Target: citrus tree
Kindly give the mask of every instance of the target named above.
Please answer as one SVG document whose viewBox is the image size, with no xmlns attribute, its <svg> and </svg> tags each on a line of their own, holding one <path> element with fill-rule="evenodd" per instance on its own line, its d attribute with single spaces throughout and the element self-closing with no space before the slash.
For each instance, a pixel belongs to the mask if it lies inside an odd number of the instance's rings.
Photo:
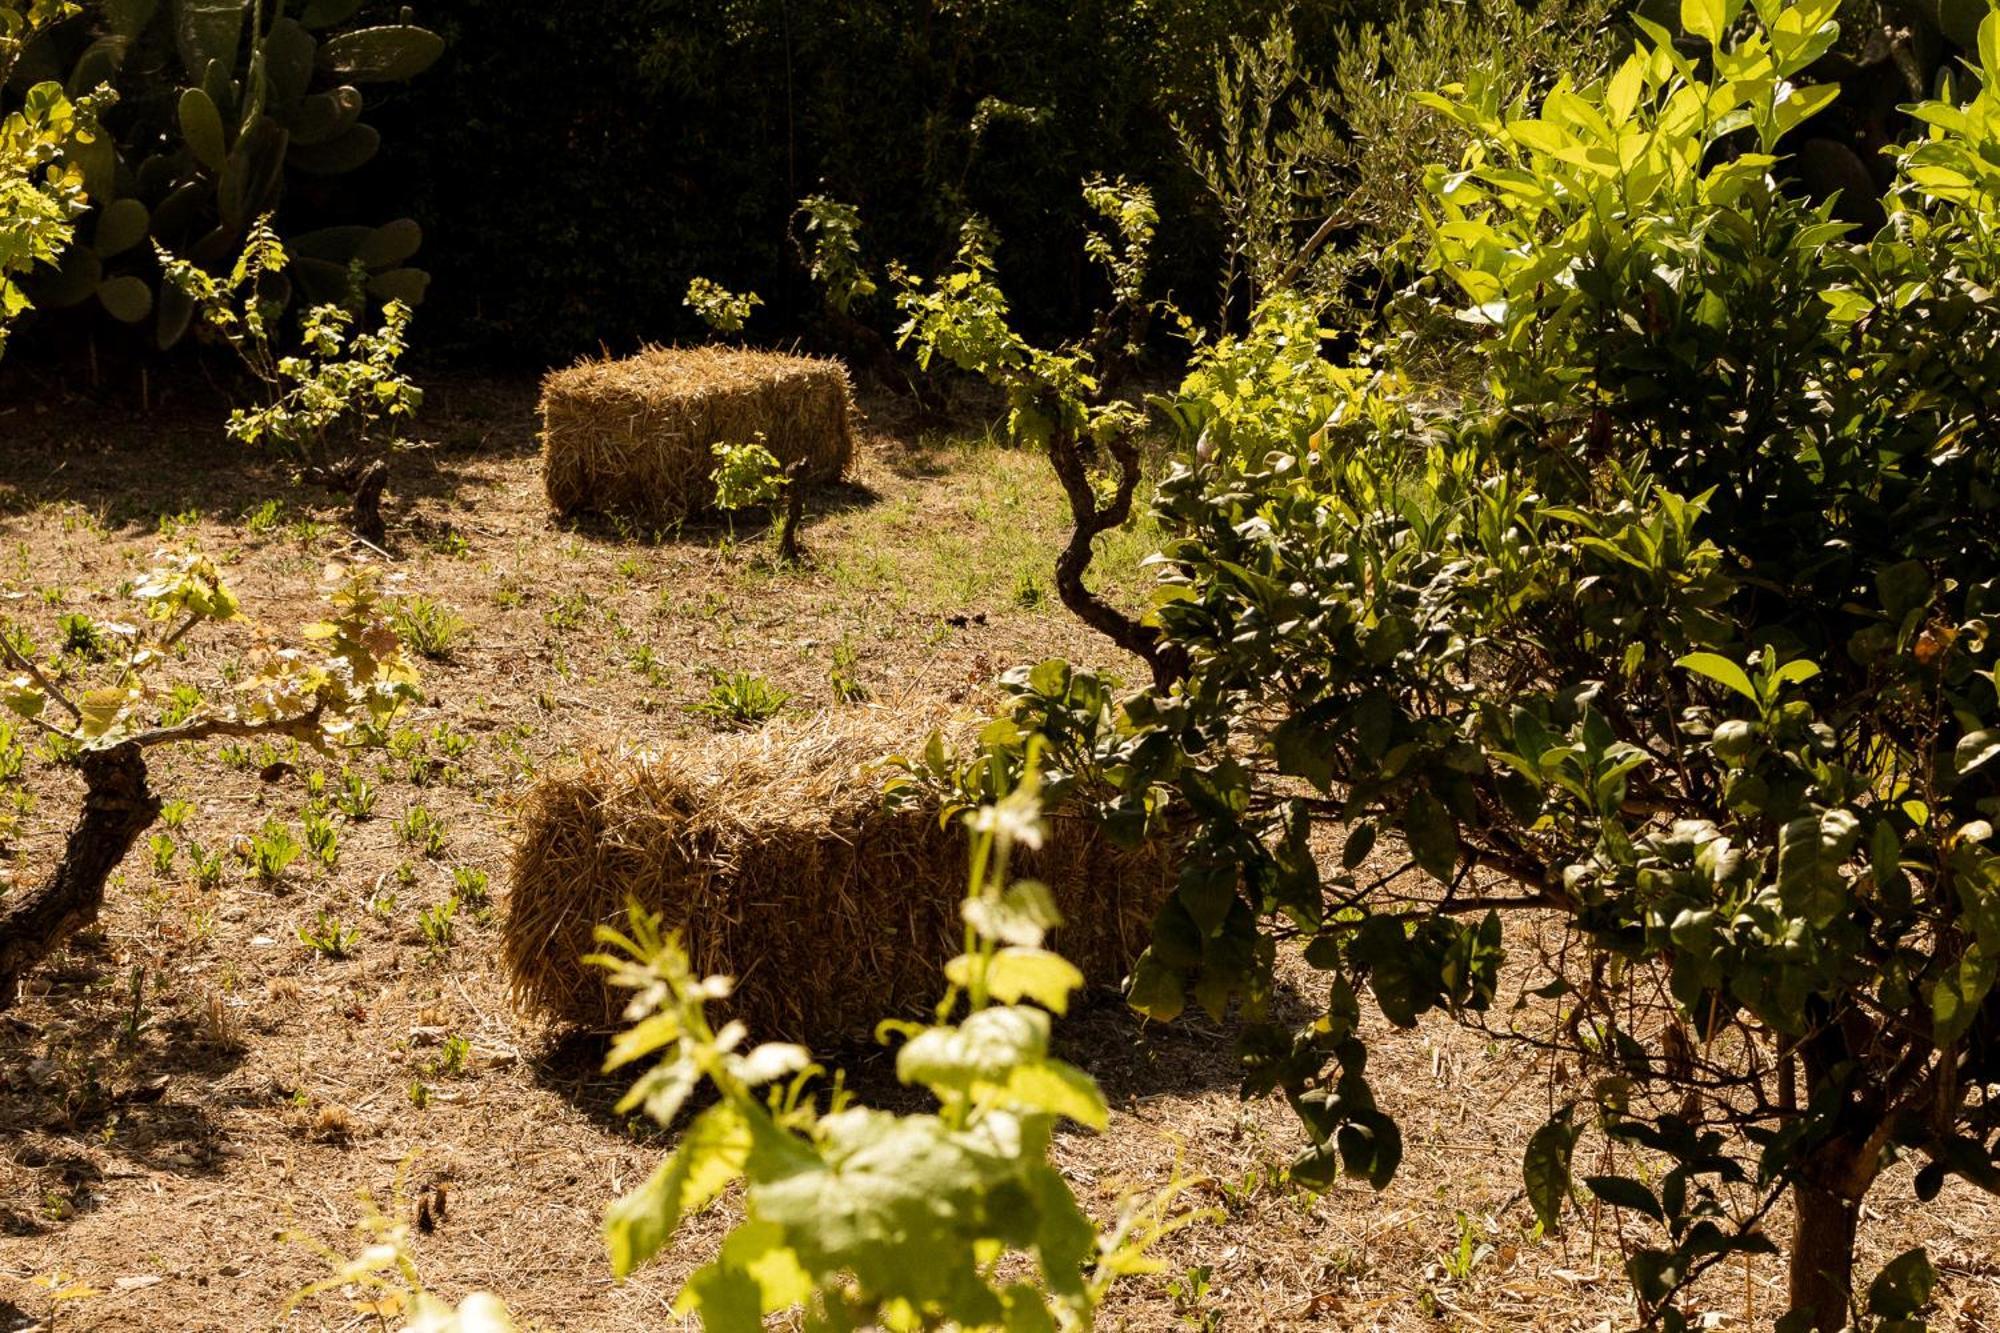
<svg viewBox="0 0 2000 1333">
<path fill-rule="evenodd" d="M 1527 1196 L 1548 1229 L 1589 1196 L 1653 1231 L 1626 1264 L 1643 1320 L 1683 1329 L 1690 1284 L 1730 1255 L 1774 1248 L 1766 1221 L 1791 1200 L 1789 1328 L 1917 1327 L 1935 1275 L 1921 1250 L 1900 1257 L 1860 1292 L 1851 1272 L 1862 1199 L 1899 1160 L 1927 1200 L 1952 1181 L 2000 1191 L 2000 1000 L 1999 701 L 1992 616 L 2000 591 L 1999 158 L 2000 17 L 1980 28 L 1976 93 L 1917 107 L 1925 136 L 1901 150 L 1882 232 L 1867 236 L 1780 188 L 1778 143 L 1838 94 L 1794 81 L 1836 41 L 1835 0 L 1684 0 L 1681 39 L 1655 25 L 1604 76 L 1563 80 L 1532 104 L 1476 79 L 1426 99 L 1465 133 L 1465 156 L 1428 172 L 1425 277 L 1402 301 L 1413 318 L 1452 317 L 1485 383 L 1449 409 L 1396 375 L 1393 336 L 1361 367 L 1325 366 L 1310 310 L 1279 298 L 1246 336 L 1209 345 L 1167 414 L 1189 444 L 1156 501 L 1171 540 L 1151 627 L 1187 673 L 1121 702 L 1050 666 L 1017 677 L 1012 726 L 988 732 L 987 768 L 1043 735 L 1053 769 L 1112 784 L 1114 828 L 1140 833 L 1169 801 L 1196 825 L 1180 883 L 1131 982 L 1132 1003 L 1157 1017 L 1243 1005 L 1248 1090 L 1283 1090 L 1312 1140 L 1292 1176 L 1320 1185 L 1343 1173 L 1383 1185 L 1401 1165 L 1401 1130 L 1372 1092 L 1359 1014 L 1364 994 L 1398 1028 L 1440 1013 L 1562 1056 L 1559 1107 L 1523 1151 Z M 1281 945 L 1327 975 L 1326 1008 L 1296 1031 L 1271 1020 L 1273 969 Z M 1510 919 L 1538 919 L 1560 933 L 1515 997 L 1500 991 Z M 1572 1175 L 1586 1138 L 1605 1170 Z"/>
</svg>

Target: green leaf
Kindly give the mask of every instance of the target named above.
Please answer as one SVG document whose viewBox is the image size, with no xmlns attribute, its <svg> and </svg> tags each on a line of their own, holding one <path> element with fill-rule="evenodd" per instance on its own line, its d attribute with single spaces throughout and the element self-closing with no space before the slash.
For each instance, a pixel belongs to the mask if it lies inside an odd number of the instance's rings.
<svg viewBox="0 0 2000 1333">
<path fill-rule="evenodd" d="M 1969 1030 L 1995 980 L 1997 963 L 1985 955 L 1976 944 L 1968 947 L 1955 964 L 1948 966 L 1933 986 L 1931 1001 L 1933 1024 L 1932 1042 L 1940 1049 L 1952 1045 Z"/>
<path fill-rule="evenodd" d="M 1426 789 L 1419 789 L 1412 795 L 1403 815 L 1402 828 L 1413 858 L 1422 869 L 1441 882 L 1449 883 L 1457 867 L 1459 848 L 1456 821 L 1442 803 Z"/>
<path fill-rule="evenodd" d="M 86 691 L 75 700 L 81 716 L 78 728 L 85 737 L 94 739 L 104 737 L 114 727 L 133 697 L 133 692 L 122 688 L 109 687 Z"/>
<path fill-rule="evenodd" d="M 1358 822 L 1352 827 L 1344 844 L 1341 861 L 1343 869 L 1352 870 L 1364 862 L 1374 847 L 1377 829 L 1373 820 L 1364 820 Z"/>
<path fill-rule="evenodd" d="M 153 310 L 153 291 L 142 278 L 128 274 L 107 279 L 99 288 L 97 293 L 100 304 L 114 319 L 127 324 L 136 324 L 146 319 Z"/>
<path fill-rule="evenodd" d="M 789 1309 L 810 1299 L 813 1289 L 812 1280 L 785 1239 L 783 1227 L 766 1221 L 746 1220 L 728 1235 L 716 1260 L 692 1275 L 674 1303 L 673 1312 L 682 1317 L 699 1311 L 703 1328 L 713 1333 L 758 1333 L 764 1314 Z"/>
<path fill-rule="evenodd" d="M 1579 1132 L 1571 1123 L 1572 1107 L 1566 1105 L 1531 1136 L 1524 1155 L 1523 1172 L 1528 1198 L 1545 1231 L 1553 1232 L 1559 1228 L 1561 1209 L 1571 1189 L 1571 1164 L 1574 1147 Z"/>
<path fill-rule="evenodd" d="M 1871 871 L 1878 885 L 1887 887 L 1900 871 L 1902 843 L 1889 819 L 1878 817 L 1870 836 L 1869 853 Z"/>
<path fill-rule="evenodd" d="M 1418 1016 L 1435 1006 L 1441 981 L 1434 966 L 1424 966 L 1430 959 L 1414 946 L 1403 924 L 1389 916 L 1372 916 L 1363 922 L 1352 938 L 1349 951 L 1354 961 L 1368 969 L 1370 987 L 1383 1014 L 1396 1026 L 1407 1029 L 1415 1026 Z"/>
<path fill-rule="evenodd" d="M 670 1240 L 682 1217 L 706 1205 L 741 1173 L 750 1153 L 751 1133 L 741 1111 L 732 1103 L 722 1102 L 706 1110 L 692 1122 L 674 1154 L 640 1187 L 615 1201 L 606 1212 L 605 1235 L 614 1276 L 626 1277 L 654 1255 Z"/>
<path fill-rule="evenodd" d="M 909 1040 L 897 1053 L 896 1069 L 900 1081 L 918 1083 L 937 1089 L 965 1091 L 980 1083 L 1003 1085 L 1015 1068 L 1042 1060 L 1047 1055 L 1050 1021 L 1047 1012 L 1022 1006 L 997 1006 L 970 1014 L 960 1025 L 929 1027 Z"/>
<path fill-rule="evenodd" d="M 42 714 L 47 702 L 46 692 L 30 677 L 24 675 L 13 678 L 0 690 L 0 699 L 10 711 L 24 718 L 32 719 Z"/>
<path fill-rule="evenodd" d="M 1785 685 L 1804 683 L 1818 676 L 1821 669 L 1817 664 L 1805 659 L 1795 659 L 1785 663 L 1770 675 L 1769 682 L 1773 696 Z"/>
<path fill-rule="evenodd" d="M 126 197 L 115 200 L 101 209 L 93 239 L 93 247 L 101 257 L 111 257 L 125 252 L 145 238 L 150 222 L 150 215 L 145 205 L 135 198 Z"/>
<path fill-rule="evenodd" d="M 1011 946 L 997 950 L 989 962 L 986 973 L 986 983 L 990 994 L 1004 1004 L 1015 1004 L 1026 997 L 1057 1014 L 1065 1013 L 1071 994 L 1085 984 L 1083 973 L 1058 954 L 1039 948 Z M 971 984 L 974 958 L 961 954 L 946 965 L 946 977 L 955 985 L 966 987 Z"/>
<path fill-rule="evenodd" d="M 1127 1003 L 1134 1009 L 1159 1022 L 1171 1022 L 1185 1010 L 1186 1000 L 1184 984 L 1180 973 L 1164 964 L 1149 949 L 1142 954 L 1135 964 L 1126 996 Z"/>
<path fill-rule="evenodd" d="M 1777 873 L 1779 894 L 1787 911 L 1805 919 L 1816 928 L 1823 928 L 1848 909 L 1848 893 L 1839 869 L 1858 841 L 1860 822 L 1851 812 L 1837 809 L 1793 819 L 1780 829 Z"/>
<path fill-rule="evenodd" d="M 1020 1246 L 1037 1235 L 1039 1211 L 1019 1163 L 1021 1125 L 1005 1117 L 989 1116 L 975 1129 L 953 1133 L 934 1115 L 899 1116 L 853 1108 L 821 1120 L 822 1163 L 757 1180 L 748 1194 L 750 1215 L 781 1225 L 803 1268 L 816 1275 L 850 1270 L 862 1289 L 876 1298 L 895 1296 L 918 1303 L 943 1305 L 960 1324 L 997 1323 L 1001 1305 L 976 1266 L 972 1239 L 988 1233 Z"/>
<path fill-rule="evenodd" d="M 1762 705 L 1748 675 L 1741 666 L 1727 658 L 1713 652 L 1696 652 L 1677 659 L 1676 666 L 1696 673 L 1737 693 L 1752 703 Z"/>
<path fill-rule="evenodd" d="M 1637 1180 L 1625 1177 L 1599 1175 L 1587 1177 L 1584 1183 L 1597 1198 L 1613 1206 L 1637 1211 L 1655 1220 L 1664 1222 L 1664 1211 L 1652 1190 Z"/>
<path fill-rule="evenodd" d="M 1869 1313 L 1881 1318 L 1904 1319 L 1915 1317 L 1930 1300 L 1938 1278 L 1922 1246 L 1903 1252 L 1888 1263 L 1870 1284 L 1867 1297 Z"/>
<path fill-rule="evenodd" d="M 421 246 L 423 230 L 417 222 L 407 217 L 368 230 L 355 255 L 371 269 L 391 268 L 402 264 L 414 255 Z"/>
<path fill-rule="evenodd" d="M 1726 22 L 1724 0 L 1681 0 L 1680 21 L 1682 29 L 1692 35 L 1701 37 L 1716 45 L 1720 44 Z"/>
<path fill-rule="evenodd" d="M 1962 776 L 1972 773 L 2000 755 L 2000 730 L 1980 730 L 1967 735 L 1957 744 L 1954 754 L 1954 763 L 1957 773 Z"/>
<path fill-rule="evenodd" d="M 1912 560 L 1886 567 L 1876 573 L 1876 584 L 1878 596 L 1890 620 L 1899 623 L 1928 599 L 1933 584 L 1928 568 L 1919 561 Z"/>
<path fill-rule="evenodd" d="M 1006 1100 L 1013 1105 L 1067 1118 L 1094 1130 L 1102 1131 L 1108 1126 L 1108 1107 L 1097 1084 L 1084 1072 L 1061 1061 L 1045 1060 L 1038 1063 L 1016 1067 L 1006 1081 L 1003 1089 Z"/>
</svg>

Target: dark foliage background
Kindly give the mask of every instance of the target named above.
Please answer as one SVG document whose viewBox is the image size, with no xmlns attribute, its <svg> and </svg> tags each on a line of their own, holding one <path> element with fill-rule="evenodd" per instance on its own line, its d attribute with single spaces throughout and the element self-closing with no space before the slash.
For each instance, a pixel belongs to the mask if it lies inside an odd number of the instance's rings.
<svg viewBox="0 0 2000 1333">
<path fill-rule="evenodd" d="M 766 299 L 750 332 L 762 341 L 805 333 L 815 304 L 787 232 L 797 198 L 821 190 L 862 206 L 869 259 L 896 258 L 927 274 L 948 259 L 966 210 L 990 215 L 1004 238 L 1002 273 L 1030 332 L 1074 329 L 1097 296 L 1081 257 L 1079 179 L 1092 172 L 1125 173 L 1154 187 L 1163 213 L 1161 283 L 1198 304 L 1212 286 L 1214 234 L 1175 143 L 1167 112 L 1198 119 L 1213 101 L 1213 53 L 1231 34 L 1262 31 L 1274 0 L 623 0 L 526 6 L 504 0 L 429 0 L 415 18 L 448 38 L 446 58 L 378 114 L 386 145 L 367 186 L 426 226 L 421 262 L 434 276 L 420 340 L 431 353 L 484 360 L 549 360 L 701 332 L 681 298 L 697 272 Z M 1293 14 L 1305 44 L 1322 48 L 1358 6 L 1333 0 Z"/>
</svg>

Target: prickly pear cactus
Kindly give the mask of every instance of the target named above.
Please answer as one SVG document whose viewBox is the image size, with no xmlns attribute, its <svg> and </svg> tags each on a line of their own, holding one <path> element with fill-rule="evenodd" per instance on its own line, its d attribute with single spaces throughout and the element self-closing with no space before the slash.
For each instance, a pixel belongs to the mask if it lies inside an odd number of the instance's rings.
<svg viewBox="0 0 2000 1333">
<path fill-rule="evenodd" d="M 108 85 L 119 94 L 103 135 L 71 151 L 92 207 L 60 269 L 42 279 L 33 294 L 37 305 L 54 308 L 95 302 L 113 321 L 145 327 L 160 348 L 172 347 L 189 331 L 194 311 L 184 294 L 162 279 L 151 241 L 203 267 L 223 268 L 240 248 L 248 225 L 269 213 L 284 219 L 287 189 L 312 188 L 365 165 L 380 148 L 380 133 L 364 121 L 364 86 L 404 82 L 422 73 L 443 54 L 442 38 L 412 23 L 347 28 L 360 0 L 308 0 L 290 5 L 262 0 L 104 0 L 40 35 L 20 59 L 26 74 L 60 81 L 75 94 Z M 408 264 L 422 241 L 417 223 L 402 219 L 379 226 L 331 226 L 286 237 L 299 260 L 273 298 L 323 302 L 344 299 L 358 263 L 369 295 L 414 304 L 421 301 L 429 276 Z"/>
</svg>

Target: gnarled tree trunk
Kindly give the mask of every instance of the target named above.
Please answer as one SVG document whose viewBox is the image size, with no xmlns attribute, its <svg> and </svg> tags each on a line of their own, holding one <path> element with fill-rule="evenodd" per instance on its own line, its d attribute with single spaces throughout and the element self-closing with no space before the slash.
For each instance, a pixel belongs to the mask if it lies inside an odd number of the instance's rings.
<svg viewBox="0 0 2000 1333">
<path fill-rule="evenodd" d="M 0 913 L 0 1010 L 12 1005 L 21 976 L 44 959 L 73 932 L 95 921 L 102 903 L 105 884 L 139 836 L 155 822 L 161 803 L 148 785 L 145 758 L 139 745 L 128 743 L 102 751 L 86 751 L 77 763 L 87 785 L 81 816 L 67 838 L 61 860 L 46 881 L 17 901 L 5 903 Z"/>
<path fill-rule="evenodd" d="M 1795 1212 L 1788 1278 L 1788 1304 L 1793 1313 L 1811 1312 L 1808 1327 L 1818 1333 L 1837 1333 L 1848 1326 L 1853 1294 L 1853 1265 L 1861 1203 L 1880 1171 L 1884 1107 L 1870 1102 L 1880 1093 L 1850 1073 L 1855 1051 L 1868 1045 L 1866 1032 L 1849 1032 L 1839 1021 L 1827 1021 L 1798 1045 L 1808 1104 L 1823 1104 L 1830 1094 L 1840 1098 L 1825 1136 L 1807 1150 L 1797 1169 L 1791 1194 Z"/>
</svg>

